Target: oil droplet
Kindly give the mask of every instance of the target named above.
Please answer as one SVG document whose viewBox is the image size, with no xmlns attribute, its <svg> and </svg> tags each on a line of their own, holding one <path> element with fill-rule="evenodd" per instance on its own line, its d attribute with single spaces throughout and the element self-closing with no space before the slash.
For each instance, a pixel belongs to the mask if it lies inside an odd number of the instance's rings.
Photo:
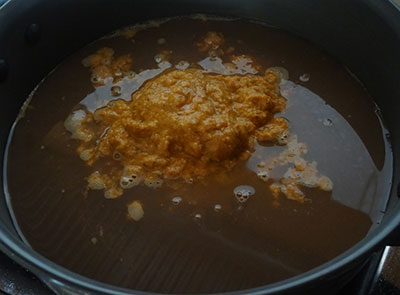
<svg viewBox="0 0 400 295">
<path fill-rule="evenodd" d="M 322 123 L 324 124 L 322 125 L 329 127 L 333 125 L 333 123 L 331 119 L 327 118 L 325 119 L 324 119 Z"/>
<path fill-rule="evenodd" d="M 214 211 L 219 212 L 222 208 L 223 207 L 219 204 L 216 204 L 214 207 Z"/>
<path fill-rule="evenodd" d="M 310 75 L 306 73 L 302 75 L 299 77 L 299 78 L 301 82 L 308 82 L 310 78 Z"/>
<path fill-rule="evenodd" d="M 121 89 L 121 87 L 119 86 L 114 86 L 112 87 L 111 88 L 111 94 L 113 97 L 120 96 L 122 92 Z"/>
<path fill-rule="evenodd" d="M 177 205 L 181 203 L 182 199 L 181 197 L 177 196 L 172 198 L 172 203 L 175 205 Z"/>
<path fill-rule="evenodd" d="M 233 190 L 235 196 L 239 203 L 245 203 L 249 198 L 251 196 L 255 194 L 255 190 L 252 186 L 244 185 L 240 185 L 235 188 L 234 191 Z"/>
</svg>

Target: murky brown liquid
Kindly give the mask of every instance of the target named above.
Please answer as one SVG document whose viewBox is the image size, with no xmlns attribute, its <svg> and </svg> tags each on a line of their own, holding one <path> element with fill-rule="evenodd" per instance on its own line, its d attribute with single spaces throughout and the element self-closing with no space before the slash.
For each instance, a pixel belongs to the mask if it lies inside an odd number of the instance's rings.
<svg viewBox="0 0 400 295">
<path fill-rule="evenodd" d="M 73 271 L 100 281 L 123 287 L 154 292 L 183 293 L 220 292 L 254 287 L 278 281 L 308 270 L 333 258 L 353 245 L 365 236 L 373 223 L 379 222 L 385 204 L 388 188 L 386 180 L 390 173 L 390 155 L 386 153 L 383 132 L 372 101 L 359 83 L 340 65 L 304 41 L 282 31 L 240 21 L 206 21 L 183 19 L 170 21 L 158 27 L 138 32 L 133 41 L 120 37 L 99 40 L 69 58 L 45 79 L 35 93 L 24 118 L 18 122 L 9 150 L 8 167 L 8 187 L 16 220 L 23 235 L 35 250 L 57 263 Z M 130 53 L 134 60 L 133 71 L 157 68 L 154 57 L 162 49 L 172 50 L 170 62 L 173 66 L 181 60 L 197 63 L 207 57 L 195 49 L 193 42 L 209 31 L 223 32 L 227 42 L 236 48 L 236 54 L 250 54 L 264 69 L 273 66 L 283 66 L 290 72 L 290 80 L 282 85 L 282 93 L 288 93 L 288 106 L 283 115 L 289 119 L 291 129 L 308 147 L 307 159 L 317 161 L 319 171 L 331 178 L 334 184 L 333 192 L 329 193 L 316 189 L 303 190 L 313 202 L 300 203 L 282 198 L 278 207 L 272 205 L 273 199 L 266 183 L 260 180 L 253 171 L 260 160 L 277 155 L 285 147 L 264 147 L 260 145 L 247 163 L 237 166 L 227 175 L 225 185 L 210 178 L 208 186 L 197 183 L 175 191 L 170 188 L 155 190 L 142 186 L 127 190 L 122 197 L 114 200 L 104 199 L 102 191 L 92 191 L 85 197 L 83 193 L 86 183 L 85 178 L 92 172 L 78 156 L 75 150 L 77 144 L 64 129 L 63 122 L 75 105 L 86 98 L 85 103 L 98 99 L 112 99 L 109 85 L 95 89 L 90 82 L 90 72 L 80 64 L 82 59 L 103 46 L 113 47 L 118 55 Z M 250 185 L 257 191 L 240 211 L 232 190 L 238 185 Z M 140 200 L 144 208 L 145 215 L 138 223 L 128 219 L 126 206 L 134 200 Z M 301 82 L 299 77 L 305 73 L 310 76 L 309 82 Z M 172 198 L 176 196 L 182 197 L 180 205 L 173 205 Z M 157 43 L 158 38 L 164 38 L 168 41 L 163 46 Z M 215 204 L 222 205 L 218 213 L 214 209 Z M 129 96 L 129 87 L 124 89 Z"/>
</svg>

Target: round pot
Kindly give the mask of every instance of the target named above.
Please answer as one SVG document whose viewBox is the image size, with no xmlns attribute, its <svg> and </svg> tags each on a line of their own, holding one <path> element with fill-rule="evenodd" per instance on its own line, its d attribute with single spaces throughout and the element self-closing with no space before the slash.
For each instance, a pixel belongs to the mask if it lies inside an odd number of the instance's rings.
<svg viewBox="0 0 400 295">
<path fill-rule="evenodd" d="M 123 0 L 115 1 L 99 0 L 95 1 L 47 0 L 11 0 L 4 4 L 0 10 L 0 131 L 1 156 L 3 161 L 9 131 L 25 99 L 35 86 L 63 59 L 88 43 L 120 27 L 149 19 L 198 13 L 256 19 L 292 32 L 310 41 L 342 62 L 359 78 L 380 108 L 386 125 L 390 132 L 394 163 L 391 195 L 382 222 L 372 230 L 365 238 L 350 249 L 329 262 L 300 275 L 283 281 L 249 290 L 240 290 L 229 294 L 332 294 L 353 277 L 372 253 L 386 245 L 400 243 L 400 202 L 399 198 L 400 164 L 400 84 L 398 80 L 400 76 L 400 9 L 389 1 L 359 0 L 245 0 L 204 0 L 200 1 L 190 0 Z M 59 294 L 146 294 L 138 291 L 124 289 L 100 283 L 71 272 L 53 263 L 37 253 L 22 242 L 15 231 L 2 189 L 0 195 L 0 249 L 14 260 L 37 275 L 52 289 Z"/>
</svg>

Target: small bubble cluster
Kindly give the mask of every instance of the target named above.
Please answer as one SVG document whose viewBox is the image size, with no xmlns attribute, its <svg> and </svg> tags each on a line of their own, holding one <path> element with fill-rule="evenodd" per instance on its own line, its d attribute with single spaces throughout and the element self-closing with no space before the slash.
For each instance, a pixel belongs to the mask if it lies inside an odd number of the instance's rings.
<svg viewBox="0 0 400 295">
<path fill-rule="evenodd" d="M 252 186 L 244 185 L 240 185 L 235 188 L 234 191 L 233 191 L 236 198 L 239 203 L 244 203 L 248 201 L 249 197 L 255 194 L 255 190 Z"/>
<path fill-rule="evenodd" d="M 120 184 L 121 188 L 126 189 L 132 188 L 133 187 L 139 185 L 142 179 L 138 175 L 134 174 L 133 174 L 129 176 L 122 176 L 120 180 Z"/>
<path fill-rule="evenodd" d="M 269 179 L 269 175 L 267 171 L 265 171 L 261 170 L 257 172 L 257 174 L 258 178 L 259 178 L 264 181 L 268 181 Z"/>
<path fill-rule="evenodd" d="M 289 132 L 287 131 L 282 132 L 284 133 L 279 134 L 276 138 L 277 143 L 280 145 L 286 145 L 288 143 L 289 137 Z"/>
<path fill-rule="evenodd" d="M 214 211 L 216 212 L 220 212 L 222 208 L 223 207 L 219 204 L 216 204 L 214 207 Z"/>
</svg>

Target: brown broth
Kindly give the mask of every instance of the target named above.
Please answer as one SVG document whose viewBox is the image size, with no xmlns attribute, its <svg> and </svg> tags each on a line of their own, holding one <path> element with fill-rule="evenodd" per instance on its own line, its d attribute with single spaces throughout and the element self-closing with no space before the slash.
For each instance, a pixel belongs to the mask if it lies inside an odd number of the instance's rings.
<svg viewBox="0 0 400 295">
<path fill-rule="evenodd" d="M 283 31 L 244 21 L 206 21 L 187 19 L 174 19 L 157 27 L 139 31 L 131 40 L 118 36 L 98 40 L 67 59 L 52 72 L 36 90 L 23 118 L 18 121 L 9 147 L 7 177 L 13 213 L 24 238 L 39 253 L 72 271 L 109 284 L 150 292 L 183 293 L 220 292 L 256 287 L 288 278 L 322 264 L 348 249 L 364 237 L 373 224 L 380 221 L 388 192 L 387 179 L 390 174 L 391 159 L 374 104 L 364 89 L 344 67 L 306 42 Z M 181 60 L 197 63 L 207 57 L 194 48 L 195 41 L 209 31 L 223 32 L 227 43 L 235 47 L 235 53 L 251 55 L 263 69 L 273 66 L 286 67 L 291 79 L 280 87 L 284 93 L 290 92 L 287 108 L 283 114 L 290 122 L 291 131 L 308 146 L 307 160 L 317 160 L 319 171 L 332 179 L 334 186 L 333 193 L 314 189 L 304 189 L 311 201 L 302 204 L 281 197 L 279 206 L 273 206 L 273 199 L 267 185 L 257 177 L 254 171 L 259 161 L 278 154 L 285 147 L 257 145 L 256 151 L 248 161 L 237 166 L 227 176 L 223 185 L 211 177 L 206 185 L 199 183 L 189 184 L 176 190 L 166 187 L 156 190 L 141 186 L 126 191 L 122 197 L 112 200 L 104 199 L 102 191 L 91 191 L 85 196 L 86 177 L 92 172 L 75 152 L 77 145 L 64 128 L 63 122 L 74 107 L 84 99 L 91 101 L 97 97 L 111 100 L 110 85 L 94 89 L 90 82 L 90 72 L 80 64 L 83 58 L 105 46 L 112 47 L 118 55 L 130 53 L 134 60 L 133 71 L 157 68 L 153 57 L 162 49 L 172 50 L 170 62 L 173 66 Z M 232 191 L 238 185 L 251 185 L 257 191 L 240 210 Z M 134 200 L 140 200 L 144 209 L 144 218 L 137 222 L 128 219 L 126 206 Z M 136 86 L 123 84 L 128 99 Z M 171 199 L 180 195 L 182 202 L 175 206 Z M 311 77 L 304 83 L 298 78 L 305 73 Z M 167 40 L 165 45 L 157 44 L 159 37 Z M 213 209 L 219 203 L 222 208 L 218 213 Z M 197 220 L 195 214 L 202 214 Z"/>
</svg>

